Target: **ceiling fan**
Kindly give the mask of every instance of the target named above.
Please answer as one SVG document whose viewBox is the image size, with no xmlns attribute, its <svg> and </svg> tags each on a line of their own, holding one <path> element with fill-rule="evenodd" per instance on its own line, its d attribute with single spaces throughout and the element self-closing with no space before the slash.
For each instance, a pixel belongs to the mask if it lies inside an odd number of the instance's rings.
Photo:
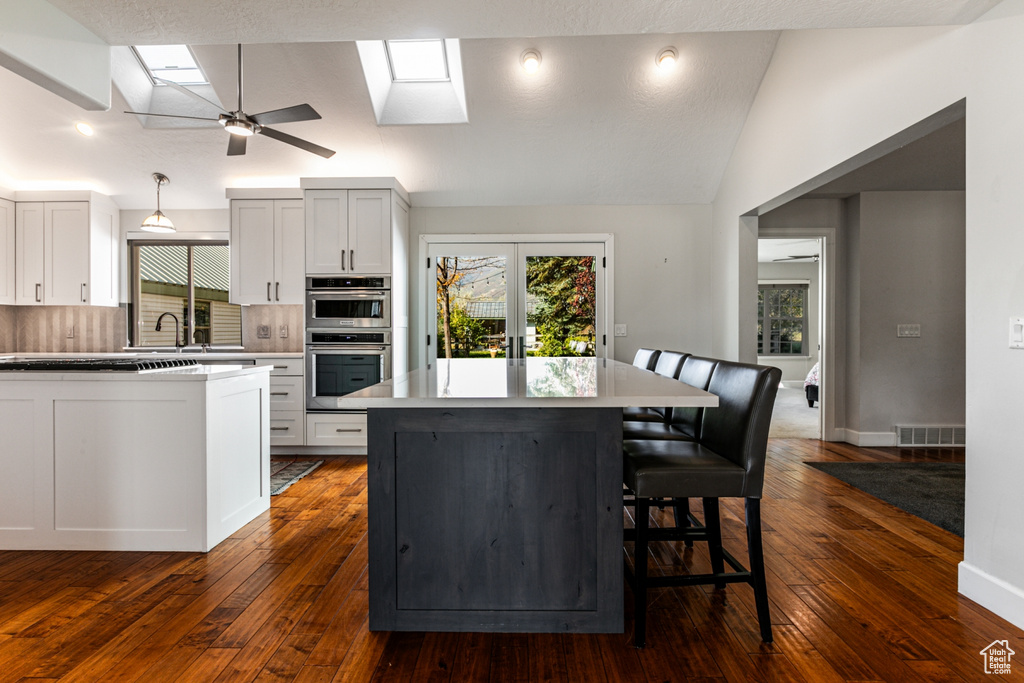
<svg viewBox="0 0 1024 683">
<path fill-rule="evenodd" d="M 808 255 L 793 255 L 786 257 L 773 259 L 773 262 L 786 261 L 806 260 L 810 259 L 816 262 L 820 259 L 818 254 L 810 254 Z"/>
<path fill-rule="evenodd" d="M 244 155 L 246 151 L 246 141 L 249 136 L 260 134 L 300 148 L 326 158 L 333 156 L 336 152 L 326 148 L 268 127 L 268 124 L 276 124 L 319 119 L 323 118 L 307 103 L 250 115 L 244 112 L 242 102 L 242 45 L 238 44 L 238 110 L 229 112 L 213 102 L 173 81 L 154 77 L 158 81 L 193 98 L 210 105 L 223 112 L 216 118 L 210 118 L 179 115 L 128 111 L 124 112 L 130 114 L 210 121 L 217 121 L 231 134 L 227 152 L 229 156 Z"/>
</svg>

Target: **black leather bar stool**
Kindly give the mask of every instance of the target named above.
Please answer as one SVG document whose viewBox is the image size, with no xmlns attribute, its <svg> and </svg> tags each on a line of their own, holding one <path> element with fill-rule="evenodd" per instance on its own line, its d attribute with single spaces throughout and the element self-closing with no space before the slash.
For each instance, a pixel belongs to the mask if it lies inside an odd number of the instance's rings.
<svg viewBox="0 0 1024 683">
<path fill-rule="evenodd" d="M 653 368 L 654 373 L 674 379 L 678 377 L 685 360 L 690 354 L 672 351 L 661 351 Z M 628 421 L 637 421 L 665 423 L 670 416 L 668 407 L 625 407 L 623 411 L 623 420 Z"/>
<path fill-rule="evenodd" d="M 764 642 L 773 642 L 762 550 L 760 512 L 769 424 L 781 375 L 779 368 L 718 361 L 707 389 L 719 397 L 719 407 L 704 410 L 698 441 L 662 440 L 624 440 L 624 482 L 635 497 L 635 528 L 625 530 L 624 539 L 634 541 L 634 570 L 629 575 L 635 598 L 635 647 L 645 645 L 647 589 L 659 587 L 710 584 L 723 589 L 726 583 L 743 582 L 752 584 L 761 637 Z M 647 570 L 649 542 L 688 540 L 708 541 L 712 567 L 712 574 L 649 577 Z M 745 498 L 749 570 L 722 548 L 718 500 L 723 497 Z M 702 497 L 705 517 L 704 526 L 649 528 L 649 508 L 663 503 L 662 498 L 678 499 Z M 726 562 L 735 571 L 725 572 Z"/>
<path fill-rule="evenodd" d="M 636 353 L 631 365 L 647 370 L 653 370 L 661 353 L 660 350 L 645 348 L 640 348 Z"/>
<path fill-rule="evenodd" d="M 658 421 L 627 419 L 624 408 L 623 439 L 650 439 L 691 441 L 699 438 L 700 423 L 703 413 L 703 408 L 691 407 L 674 407 L 669 410 L 669 420 Z M 706 391 L 714 369 L 718 363 L 718 360 L 694 356 L 686 356 L 677 375 L 677 380 Z"/>
</svg>

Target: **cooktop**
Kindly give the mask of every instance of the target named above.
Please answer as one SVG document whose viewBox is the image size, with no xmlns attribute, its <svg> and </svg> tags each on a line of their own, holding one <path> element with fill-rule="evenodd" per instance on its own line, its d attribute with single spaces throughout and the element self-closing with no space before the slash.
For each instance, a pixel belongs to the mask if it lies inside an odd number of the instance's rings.
<svg viewBox="0 0 1024 683">
<path fill-rule="evenodd" d="M 114 371 L 135 372 L 198 365 L 197 360 L 192 358 L 158 359 L 116 358 L 43 358 L 39 359 L 25 359 L 10 361 L 0 361 L 0 371 Z"/>
</svg>

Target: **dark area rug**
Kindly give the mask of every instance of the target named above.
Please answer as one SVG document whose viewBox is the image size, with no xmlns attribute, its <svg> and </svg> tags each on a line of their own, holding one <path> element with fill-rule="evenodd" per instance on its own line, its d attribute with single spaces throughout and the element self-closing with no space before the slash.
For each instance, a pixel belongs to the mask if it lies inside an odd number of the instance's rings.
<svg viewBox="0 0 1024 683">
<path fill-rule="evenodd" d="M 961 463 L 923 463 L 911 462 L 889 463 L 808 462 L 805 463 L 884 501 L 962 537 L 964 533 L 965 466 Z"/>
<path fill-rule="evenodd" d="M 276 495 L 282 492 L 299 480 L 312 472 L 325 461 L 315 461 L 301 460 L 297 461 L 289 460 L 270 461 L 270 495 Z"/>
</svg>

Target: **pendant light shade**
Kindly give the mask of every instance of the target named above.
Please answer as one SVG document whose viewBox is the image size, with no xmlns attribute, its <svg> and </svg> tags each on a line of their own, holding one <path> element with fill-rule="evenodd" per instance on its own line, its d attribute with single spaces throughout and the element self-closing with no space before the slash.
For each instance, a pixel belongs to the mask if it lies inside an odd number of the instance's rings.
<svg viewBox="0 0 1024 683">
<path fill-rule="evenodd" d="M 157 185 L 157 208 L 155 212 L 144 220 L 141 225 L 141 229 L 148 232 L 167 233 L 171 233 L 176 232 L 172 222 L 160 211 L 160 187 L 164 184 L 169 184 L 169 178 L 161 173 L 154 173 L 153 178 Z"/>
</svg>

